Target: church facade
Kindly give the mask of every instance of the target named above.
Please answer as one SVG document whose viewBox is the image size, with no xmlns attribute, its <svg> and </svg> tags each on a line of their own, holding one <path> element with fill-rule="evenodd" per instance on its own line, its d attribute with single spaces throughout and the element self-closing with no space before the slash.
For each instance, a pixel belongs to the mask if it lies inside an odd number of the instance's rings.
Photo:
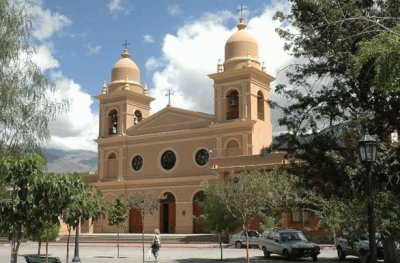
<svg viewBox="0 0 400 263">
<path fill-rule="evenodd" d="M 202 214 L 198 202 L 205 198 L 200 188 L 203 181 L 223 181 L 226 176 L 246 170 L 262 169 L 269 170 L 285 164 L 284 153 L 275 153 L 260 157 L 260 150 L 270 145 L 272 141 L 271 111 L 268 102 L 270 95 L 270 84 L 274 79 L 259 61 L 257 41 L 246 30 L 246 25 L 241 17 L 237 26 L 238 30 L 227 40 L 225 47 L 225 61 L 217 65 L 217 72 L 208 75 L 214 82 L 214 114 L 210 114 L 177 108 L 169 104 L 165 108 L 154 114 L 150 114 L 151 103 L 155 98 L 150 97 L 146 85 L 142 85 L 140 78 L 140 71 L 126 48 L 112 69 L 111 82 L 103 85 L 101 94 L 97 96 L 100 106 L 98 148 L 98 172 L 87 176 L 90 181 L 101 190 L 105 199 L 111 202 L 120 195 L 127 197 L 136 191 L 148 191 L 156 197 L 162 197 L 159 208 L 153 215 L 147 215 L 143 227 L 138 211 L 130 210 L 125 232 L 135 233 L 144 230 L 148 232 L 157 227 L 163 233 L 203 233 L 202 227 L 195 222 L 194 217 Z M 108 225 L 105 219 L 94 224 L 93 232 L 103 233 L 115 232 L 115 228 Z"/>
</svg>

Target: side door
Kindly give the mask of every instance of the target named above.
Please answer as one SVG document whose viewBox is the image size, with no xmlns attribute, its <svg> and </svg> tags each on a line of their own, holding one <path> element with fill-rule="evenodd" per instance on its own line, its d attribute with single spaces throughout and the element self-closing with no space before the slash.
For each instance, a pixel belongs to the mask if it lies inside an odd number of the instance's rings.
<svg viewBox="0 0 400 263">
<path fill-rule="evenodd" d="M 257 244 L 259 236 L 255 231 L 249 231 L 248 234 L 249 240 L 249 244 L 252 245 Z"/>
<path fill-rule="evenodd" d="M 271 252 L 277 254 L 282 254 L 282 252 L 280 246 L 280 233 L 278 232 L 274 232 L 273 234 L 273 238 L 270 243 L 271 243 Z"/>
</svg>

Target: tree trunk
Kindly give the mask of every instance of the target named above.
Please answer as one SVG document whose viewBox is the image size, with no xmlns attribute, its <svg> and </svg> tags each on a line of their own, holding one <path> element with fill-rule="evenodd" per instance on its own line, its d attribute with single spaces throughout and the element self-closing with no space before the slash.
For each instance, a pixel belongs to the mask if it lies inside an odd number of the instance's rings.
<svg viewBox="0 0 400 263">
<path fill-rule="evenodd" d="M 11 252 L 10 263 L 17 263 L 18 255 L 19 248 L 21 240 L 14 237 L 12 240 L 11 245 Z"/>
<path fill-rule="evenodd" d="M 70 239 L 71 229 L 73 229 L 69 226 L 66 228 L 68 228 L 68 232 L 67 243 L 67 248 L 66 259 L 66 263 L 70 262 L 69 261 L 69 249 Z"/>
<path fill-rule="evenodd" d="M 382 240 L 382 241 L 384 252 L 384 262 L 387 263 L 400 263 L 399 257 L 396 250 L 394 240 L 391 238 L 386 238 Z"/>
<path fill-rule="evenodd" d="M 251 262 L 249 260 L 249 251 L 248 236 L 248 227 L 245 225 L 243 225 L 244 231 L 245 231 L 246 241 L 246 261 L 247 263 Z"/>
<path fill-rule="evenodd" d="M 222 239 L 222 232 L 221 232 L 217 235 L 219 235 L 219 239 L 220 251 L 220 256 L 221 254 L 220 260 L 223 261 L 223 254 Z"/>
<path fill-rule="evenodd" d="M 41 243 L 43 242 L 39 241 L 38 244 L 38 250 L 37 254 L 40 255 L 41 249 Z"/>
<path fill-rule="evenodd" d="M 142 259 L 143 261 L 141 262 L 144 262 L 145 258 L 145 254 L 144 243 L 144 216 L 142 213 L 141 217 L 142 215 L 141 221 L 142 219 Z"/>
<path fill-rule="evenodd" d="M 117 258 L 119 258 L 119 228 L 117 224 Z"/>
<path fill-rule="evenodd" d="M 48 263 L 48 247 L 49 233 L 48 231 L 50 230 L 46 229 L 46 249 L 45 262 Z"/>
</svg>

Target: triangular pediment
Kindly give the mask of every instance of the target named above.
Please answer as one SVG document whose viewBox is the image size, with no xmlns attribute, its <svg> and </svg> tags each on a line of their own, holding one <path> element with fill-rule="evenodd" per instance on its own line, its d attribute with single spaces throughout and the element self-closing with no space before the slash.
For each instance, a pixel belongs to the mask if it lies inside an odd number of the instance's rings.
<svg viewBox="0 0 400 263">
<path fill-rule="evenodd" d="M 132 127 L 127 130 L 127 134 L 131 136 L 151 134 L 165 132 L 170 132 L 189 129 L 204 128 L 208 126 L 216 120 L 215 115 L 208 114 L 204 113 L 185 110 L 173 107 L 167 107 L 162 110 L 152 115 L 140 123 Z"/>
</svg>

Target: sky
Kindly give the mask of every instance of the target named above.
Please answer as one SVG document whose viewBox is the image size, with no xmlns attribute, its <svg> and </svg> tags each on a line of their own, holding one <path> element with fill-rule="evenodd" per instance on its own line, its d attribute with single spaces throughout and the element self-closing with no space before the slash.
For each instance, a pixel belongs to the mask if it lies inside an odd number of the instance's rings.
<svg viewBox="0 0 400 263">
<path fill-rule="evenodd" d="M 277 10 L 286 11 L 289 5 L 283 0 L 204 0 L 200 1 L 188 0 L 33 0 L 32 7 L 33 22 L 32 29 L 32 39 L 37 52 L 34 58 L 42 70 L 55 83 L 55 97 L 70 100 L 70 110 L 60 116 L 50 124 L 51 139 L 45 147 L 67 150 L 87 150 L 96 151 L 97 147 L 94 141 L 98 136 L 98 100 L 94 97 L 100 94 L 103 81 L 110 82 L 112 67 L 119 58 L 124 48 L 123 44 L 126 40 L 131 57 L 140 68 L 142 84 L 148 83 L 150 95 L 155 98 L 151 105 L 151 115 L 167 106 L 167 92 L 169 88 L 175 93 L 171 98 L 172 106 L 192 110 L 210 113 L 214 113 L 213 86 L 212 80 L 206 75 L 216 72 L 218 59 L 224 60 L 224 47 L 228 37 L 237 30 L 236 26 L 240 15 L 238 10 L 241 4 L 245 5 L 244 16 L 248 26 L 246 30 L 258 40 L 260 61 L 264 61 L 268 72 L 277 78 L 272 87 L 285 81 L 284 68 L 291 63 L 292 59 L 283 49 L 284 42 L 274 30 L 280 26 L 279 22 L 272 19 Z M 272 111 L 272 117 L 274 134 L 281 130 L 277 125 L 278 112 Z M 272 91 L 272 100 L 280 100 Z"/>
</svg>

